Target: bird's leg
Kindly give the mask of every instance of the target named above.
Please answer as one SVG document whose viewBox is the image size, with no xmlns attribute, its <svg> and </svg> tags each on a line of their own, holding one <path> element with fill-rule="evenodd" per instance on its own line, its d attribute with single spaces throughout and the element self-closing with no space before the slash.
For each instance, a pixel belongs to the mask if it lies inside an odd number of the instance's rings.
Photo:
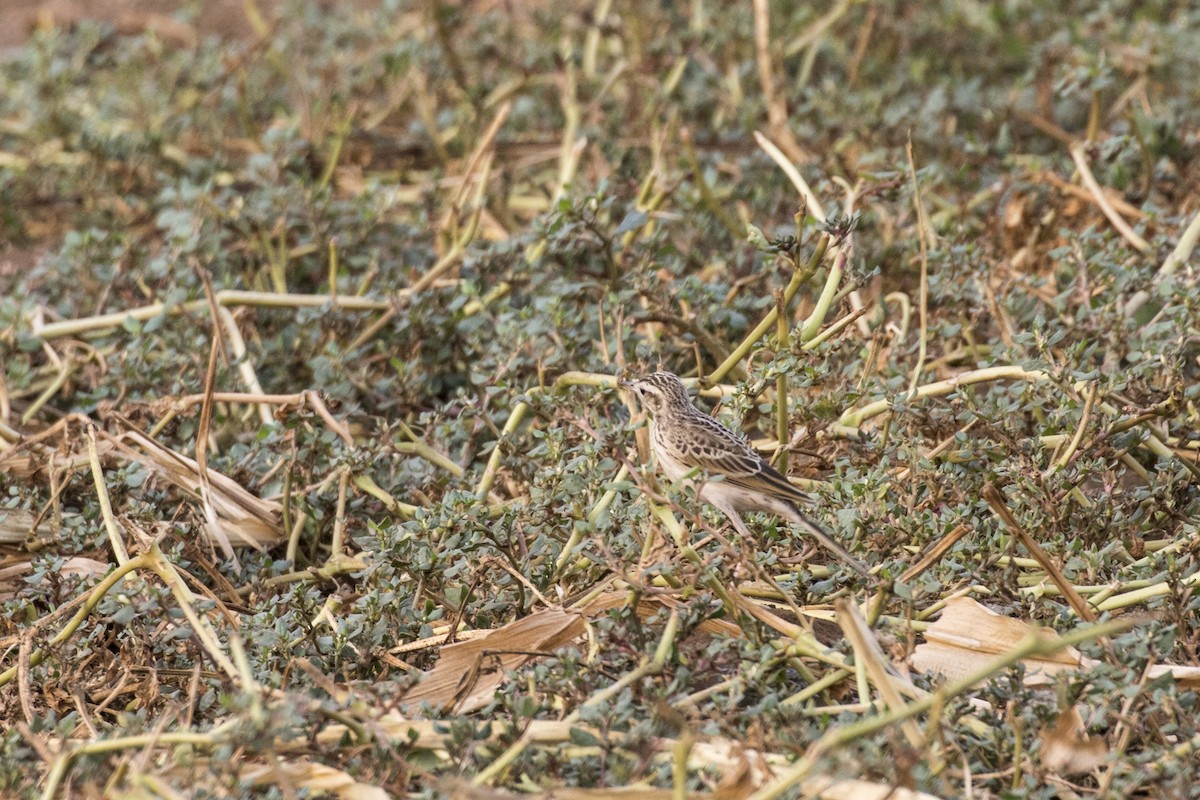
<svg viewBox="0 0 1200 800">
<path fill-rule="evenodd" d="M 702 499 L 709 503 L 723 513 L 728 519 L 738 533 L 747 539 L 751 539 L 751 534 L 734 505 L 716 492 L 707 493 Z"/>
<path fill-rule="evenodd" d="M 736 531 L 749 542 L 753 541 L 752 535 L 748 527 L 738 512 L 730 510 L 725 512 Z"/>
<path fill-rule="evenodd" d="M 726 516 L 753 559 L 757 551 L 754 543 L 754 539 L 748 527 L 745 523 L 740 514 L 732 504 L 723 498 L 716 498 L 709 496 L 706 500 Z M 746 564 L 743 560 L 745 554 L 733 553 L 737 559 L 737 566 L 735 570 L 735 577 L 746 568 Z"/>
</svg>

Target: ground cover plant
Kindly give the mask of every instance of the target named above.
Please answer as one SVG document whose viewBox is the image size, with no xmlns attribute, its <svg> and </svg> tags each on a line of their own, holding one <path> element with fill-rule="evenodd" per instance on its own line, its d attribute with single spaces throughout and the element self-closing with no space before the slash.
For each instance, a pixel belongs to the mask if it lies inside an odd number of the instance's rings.
<svg viewBox="0 0 1200 800">
<path fill-rule="evenodd" d="M 0 62 L 0 795 L 18 797 L 589 796 L 683 797 L 1200 797 L 1200 531 L 1200 306 L 1195 249 L 1200 233 L 1200 13 L 1187 3 L 899 3 L 546 3 L 244 4 L 241 38 L 206 38 L 188 6 L 175 15 L 40 27 Z M 779 520 L 753 516 L 751 541 L 647 467 L 646 416 L 618 382 L 662 367 L 687 378 L 702 407 L 745 435 L 819 502 L 812 515 L 873 571 L 857 576 Z"/>
</svg>

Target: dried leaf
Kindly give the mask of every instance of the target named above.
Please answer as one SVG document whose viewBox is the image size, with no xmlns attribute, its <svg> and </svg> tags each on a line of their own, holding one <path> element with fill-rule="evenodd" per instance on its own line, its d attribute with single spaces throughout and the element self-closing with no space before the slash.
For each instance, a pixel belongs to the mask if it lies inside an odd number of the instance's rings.
<svg viewBox="0 0 1200 800">
<path fill-rule="evenodd" d="M 0 509 L 0 544 L 20 545 L 26 541 L 29 536 L 35 517 L 32 512 L 22 509 Z"/>
<path fill-rule="evenodd" d="M 462 714 L 485 706 L 504 679 L 505 672 L 519 667 L 531 658 L 531 653 L 549 652 L 580 637 L 584 631 L 583 614 L 555 609 L 545 609 L 491 631 L 487 635 L 443 647 L 440 659 L 433 669 L 426 671 L 417 685 L 404 696 L 401 707 L 412 712 L 424 703 L 440 707 L 456 707 Z"/>
<path fill-rule="evenodd" d="M 118 446 L 123 455 L 142 464 L 188 494 L 194 500 L 203 503 L 208 524 L 204 528 L 229 553 L 228 545 L 250 546 L 262 551 L 281 540 L 283 534 L 280 521 L 282 509 L 279 503 L 258 498 L 229 477 L 211 469 L 206 470 L 208 493 L 202 496 L 200 468 L 195 460 L 167 448 L 136 431 L 129 431 L 120 438 L 139 447 L 140 452 L 120 442 Z"/>
<path fill-rule="evenodd" d="M 916 647 L 911 659 L 913 669 L 938 674 L 950 680 L 959 679 L 974 671 L 997 655 L 1010 650 L 1032 630 L 1037 629 L 1040 636 L 1050 639 L 1059 638 L 1055 632 L 1018 619 L 1002 616 L 969 598 L 962 597 L 949 600 L 941 616 L 925 633 L 926 642 Z M 1093 667 L 1100 662 L 1084 657 L 1076 648 L 1065 648 L 1049 656 L 1024 659 L 1027 686 L 1043 686 L 1051 682 L 1053 675 L 1064 670 Z M 1200 667 L 1173 665 L 1155 665 L 1150 668 L 1148 676 L 1151 680 L 1170 674 L 1182 689 L 1200 689 Z"/>
<path fill-rule="evenodd" d="M 25 576 L 32 572 L 32 561 L 28 559 L 22 559 L 0 567 L 0 599 L 7 599 L 13 596 L 20 588 Z M 58 575 L 69 576 L 100 576 L 108 572 L 110 564 L 86 557 L 72 557 L 63 562 L 58 571 Z"/>
<path fill-rule="evenodd" d="M 1003 616 L 965 596 L 949 600 L 941 616 L 925 633 L 926 642 L 916 648 L 911 659 L 913 668 L 919 671 L 938 674 L 950 680 L 959 679 L 975 671 L 998 655 L 1014 648 L 1035 626 L 1024 621 Z M 1081 654 L 1075 648 L 1064 648 L 1049 656 L 1028 658 L 1022 662 L 1027 669 L 1026 680 L 1027 685 L 1046 685 L 1055 673 L 1080 667 L 1083 662 Z M 1058 635 L 1050 629 L 1038 628 L 1038 635 L 1050 639 L 1057 639 Z"/>
<path fill-rule="evenodd" d="M 266 763 L 252 762 L 238 766 L 240 779 L 245 783 L 258 786 L 280 786 L 306 790 L 313 796 L 331 795 L 344 800 L 389 800 L 393 796 L 380 787 L 357 781 L 347 772 L 309 760 L 290 761 L 278 759 Z M 202 766 L 205 762 L 200 761 L 198 765 Z"/>
<path fill-rule="evenodd" d="M 1090 738 L 1087 734 L 1081 718 L 1076 707 L 1072 706 L 1060 713 L 1054 725 L 1042 732 L 1041 737 L 1042 746 L 1041 759 L 1043 766 L 1051 772 L 1063 775 L 1073 775 L 1087 773 L 1105 764 L 1107 757 L 1107 752 L 1104 740 L 1100 737 Z"/>
</svg>

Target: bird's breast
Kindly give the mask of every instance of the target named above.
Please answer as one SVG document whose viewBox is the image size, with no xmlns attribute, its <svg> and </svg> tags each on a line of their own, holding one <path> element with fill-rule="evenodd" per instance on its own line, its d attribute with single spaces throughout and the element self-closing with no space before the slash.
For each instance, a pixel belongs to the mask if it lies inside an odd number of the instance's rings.
<svg viewBox="0 0 1200 800">
<path fill-rule="evenodd" d="M 653 449 L 660 470 L 671 482 L 675 482 L 691 471 L 692 467 L 684 462 L 677 456 L 677 448 L 663 442 L 657 434 L 653 439 Z"/>
</svg>

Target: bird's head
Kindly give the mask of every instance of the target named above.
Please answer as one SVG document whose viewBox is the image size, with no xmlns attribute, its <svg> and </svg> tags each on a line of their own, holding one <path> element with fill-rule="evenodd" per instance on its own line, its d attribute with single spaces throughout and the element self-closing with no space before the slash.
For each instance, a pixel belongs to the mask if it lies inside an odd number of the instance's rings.
<svg viewBox="0 0 1200 800">
<path fill-rule="evenodd" d="M 621 383 L 636 393 L 645 408 L 657 416 L 665 409 L 682 404 L 690 403 L 685 387 L 680 378 L 671 372 L 659 371 L 639 379 Z"/>
</svg>

